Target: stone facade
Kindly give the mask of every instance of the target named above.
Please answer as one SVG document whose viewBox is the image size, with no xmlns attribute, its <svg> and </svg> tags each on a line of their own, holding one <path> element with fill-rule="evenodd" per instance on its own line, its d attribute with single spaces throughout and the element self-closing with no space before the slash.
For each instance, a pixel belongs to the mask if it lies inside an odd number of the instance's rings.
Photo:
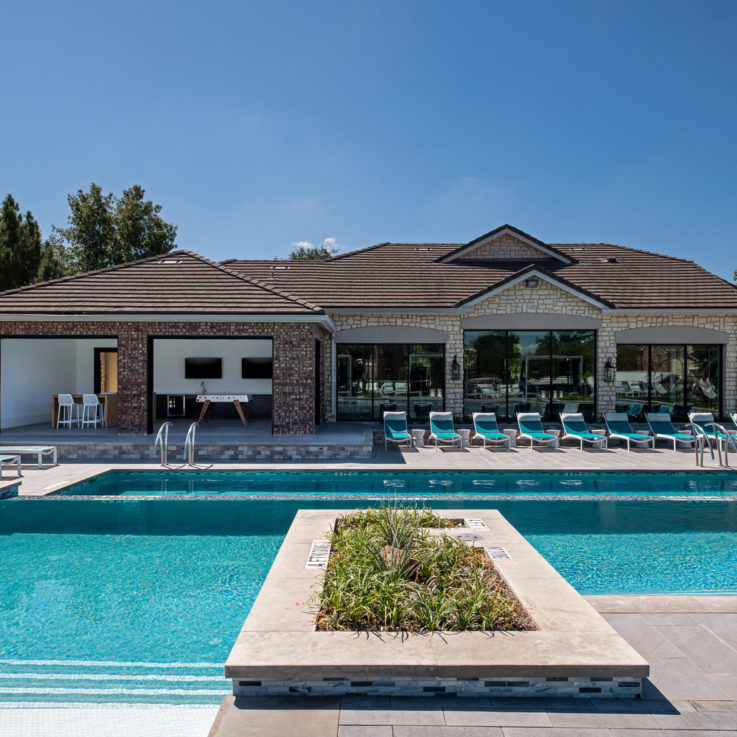
<svg viewBox="0 0 737 737">
<path fill-rule="evenodd" d="M 602 309 L 542 279 L 537 288 L 527 288 L 521 282 L 457 313 L 408 313 L 331 314 L 337 330 L 374 326 L 401 326 L 434 328 L 448 332 L 450 337 L 446 345 L 446 408 L 459 417 L 463 412 L 463 380 L 452 381 L 450 368 L 455 355 L 463 366 L 463 319 L 496 315 L 568 315 L 578 318 L 590 318 L 601 321 L 601 327 L 597 331 L 597 404 L 599 413 L 615 410 L 615 382 L 604 382 L 604 367 L 608 358 L 616 365 L 616 334 L 621 331 L 639 327 L 688 326 L 716 329 L 728 334 L 730 338 L 724 350 L 723 377 L 723 404 L 725 412 L 737 409 L 737 314 L 704 314 L 641 313 Z"/>
<path fill-rule="evenodd" d="M 539 260 L 545 254 L 540 250 L 509 234 L 503 234 L 467 252 L 460 258 L 477 259 L 500 259 Z"/>
<path fill-rule="evenodd" d="M 291 679 L 246 681 L 233 678 L 233 694 L 239 696 L 280 695 L 284 696 L 353 695 L 392 695 L 396 696 L 519 697 L 608 698 L 639 698 L 641 694 L 641 679 L 628 678 L 524 677 L 514 677 L 487 679 L 475 678 L 393 677 L 371 680 L 359 677 L 331 678 L 305 680 Z"/>
<path fill-rule="evenodd" d="M 110 337 L 118 339 L 118 431 L 122 434 L 146 434 L 149 425 L 148 378 L 149 353 L 152 339 L 159 337 L 263 337 L 273 339 L 274 374 L 273 379 L 273 431 L 274 435 L 293 434 L 313 434 L 315 426 L 315 340 L 324 340 L 327 331 L 314 323 L 200 322 L 7 321 L 0 324 L 0 337 L 21 336 Z M 325 415 L 325 393 L 323 388 L 319 415 Z M 329 351 L 323 350 L 323 368 Z"/>
</svg>

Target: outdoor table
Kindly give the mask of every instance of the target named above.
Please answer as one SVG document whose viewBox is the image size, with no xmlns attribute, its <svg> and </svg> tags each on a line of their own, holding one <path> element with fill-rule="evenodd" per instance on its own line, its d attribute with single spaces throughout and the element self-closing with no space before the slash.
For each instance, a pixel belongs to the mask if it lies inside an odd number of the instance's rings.
<svg viewBox="0 0 737 737">
<path fill-rule="evenodd" d="M 247 421 L 240 402 L 249 402 L 249 397 L 245 394 L 201 394 L 196 397 L 196 403 L 204 403 L 198 419 L 198 423 L 202 423 L 206 421 L 206 415 L 211 403 L 233 403 L 240 418 L 244 426 L 247 426 Z"/>
</svg>

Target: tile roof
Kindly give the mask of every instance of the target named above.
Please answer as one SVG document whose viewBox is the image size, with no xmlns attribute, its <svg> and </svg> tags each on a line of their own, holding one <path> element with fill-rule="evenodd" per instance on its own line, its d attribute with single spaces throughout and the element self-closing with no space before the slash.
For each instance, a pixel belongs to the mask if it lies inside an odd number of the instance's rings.
<svg viewBox="0 0 737 737">
<path fill-rule="evenodd" d="M 513 276 L 534 263 L 535 267 L 563 280 L 571 287 L 619 309 L 737 309 L 737 288 L 691 261 L 611 244 L 545 244 L 573 261 L 568 265 L 558 259 L 542 257 L 538 260 L 478 260 L 462 257 L 443 264 L 441 260 L 469 244 L 383 243 L 323 261 L 256 261 L 234 260 L 223 262 L 234 271 L 254 277 L 329 309 L 409 309 L 457 307 Z"/>
<path fill-rule="evenodd" d="M 273 283 L 264 283 L 249 275 L 237 272 L 189 251 L 181 250 L 158 256 L 0 293 L 0 314 L 156 314 L 193 313 L 206 314 L 291 315 L 321 314 L 323 310 L 303 297 L 289 295 Z"/>
</svg>

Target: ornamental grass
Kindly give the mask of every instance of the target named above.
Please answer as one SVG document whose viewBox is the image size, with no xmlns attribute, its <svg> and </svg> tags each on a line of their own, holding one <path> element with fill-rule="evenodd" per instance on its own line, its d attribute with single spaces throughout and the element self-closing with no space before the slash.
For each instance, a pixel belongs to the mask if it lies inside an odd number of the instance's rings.
<svg viewBox="0 0 737 737">
<path fill-rule="evenodd" d="M 430 534 L 430 528 L 445 528 L 455 526 L 453 522 L 439 517 L 429 509 L 384 506 L 343 516 L 331 538 L 331 554 L 321 590 L 316 596 L 319 609 L 316 626 L 321 630 L 410 631 L 418 632 L 457 631 L 529 630 L 535 628 L 530 618 L 496 571 L 485 551 L 443 534 Z"/>
</svg>

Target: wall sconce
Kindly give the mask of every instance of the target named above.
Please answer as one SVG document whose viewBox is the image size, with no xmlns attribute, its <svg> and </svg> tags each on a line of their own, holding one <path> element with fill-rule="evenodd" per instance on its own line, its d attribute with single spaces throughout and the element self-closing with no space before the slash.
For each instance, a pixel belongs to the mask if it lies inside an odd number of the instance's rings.
<svg viewBox="0 0 737 737">
<path fill-rule="evenodd" d="M 526 279 L 524 283 L 527 288 L 537 288 L 539 285 L 539 279 L 536 277 L 531 277 L 527 279 Z"/>
<path fill-rule="evenodd" d="M 603 377 L 604 381 L 609 382 L 613 382 L 615 377 L 615 368 L 612 363 L 611 358 L 607 358 L 604 368 Z"/>
<path fill-rule="evenodd" d="M 453 360 L 451 367 L 451 378 L 454 382 L 460 380 L 460 365 L 458 361 L 457 354 L 455 354 Z"/>
</svg>

